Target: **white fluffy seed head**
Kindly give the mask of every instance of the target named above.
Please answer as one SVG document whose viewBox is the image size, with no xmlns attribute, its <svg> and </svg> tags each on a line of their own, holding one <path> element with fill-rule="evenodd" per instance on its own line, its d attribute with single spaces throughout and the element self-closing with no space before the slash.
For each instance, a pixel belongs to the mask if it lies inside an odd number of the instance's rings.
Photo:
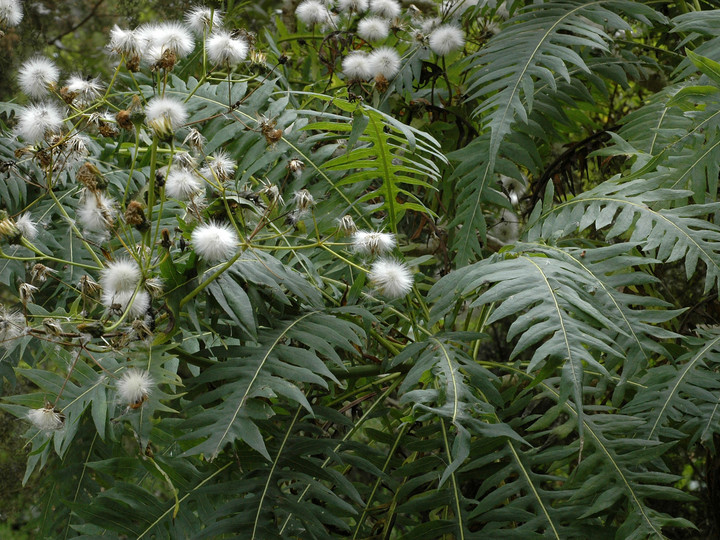
<svg viewBox="0 0 720 540">
<path fill-rule="evenodd" d="M 215 64 L 219 64 L 235 66 L 245 60 L 247 56 L 249 48 L 245 40 L 238 38 L 233 38 L 231 34 L 223 30 L 216 30 L 206 39 L 206 47 L 208 58 Z"/>
<path fill-rule="evenodd" d="M 18 121 L 15 129 L 18 136 L 29 142 L 34 143 L 42 140 L 51 134 L 60 132 L 63 124 L 63 117 L 59 109 L 53 103 L 39 103 L 29 105 L 23 108 L 17 115 Z"/>
<path fill-rule="evenodd" d="M 370 79 L 373 75 L 369 55 L 361 51 L 355 51 L 357 52 L 352 52 L 343 59 L 342 64 L 342 70 L 349 81 L 364 81 Z"/>
<path fill-rule="evenodd" d="M 504 245 L 516 243 L 519 237 L 520 229 L 520 225 L 518 217 L 512 212 L 504 208 L 501 213 L 500 218 L 496 225 L 491 228 L 490 233 Z"/>
<path fill-rule="evenodd" d="M 184 104 L 177 99 L 171 98 L 156 97 L 150 100 L 145 109 L 147 125 L 161 138 L 166 138 L 174 134 L 175 131 L 187 121 L 187 112 Z"/>
<path fill-rule="evenodd" d="M 88 106 L 94 102 L 102 94 L 103 88 L 99 78 L 86 79 L 78 76 L 71 76 L 68 80 L 66 85 L 69 92 L 76 95 L 73 101 L 73 105 L 83 108 Z"/>
<path fill-rule="evenodd" d="M 137 263 L 128 259 L 121 259 L 109 263 L 107 267 L 102 271 L 101 276 L 100 283 L 104 290 L 113 294 L 119 292 L 130 292 L 134 291 L 141 277 L 141 273 Z"/>
<path fill-rule="evenodd" d="M 367 10 L 369 5 L 369 0 L 339 0 L 337 6 L 340 11 L 345 12 L 352 12 L 359 13 L 363 12 Z"/>
<path fill-rule="evenodd" d="M 21 21 L 23 17 L 23 13 L 20 1 L 18 0 L 0 0 L 0 26 L 11 27 L 17 26 Z"/>
<path fill-rule="evenodd" d="M 193 6 L 185 15 L 185 22 L 193 32 L 200 36 L 214 29 L 222 28 L 223 20 L 222 13 L 218 10 L 214 10 L 205 6 Z"/>
<path fill-rule="evenodd" d="M 226 260 L 233 255 L 237 247 L 238 239 L 236 232 L 229 225 L 221 225 L 213 222 L 197 226 L 192 233 L 192 246 L 199 257 L 211 263 L 214 263 Z"/>
<path fill-rule="evenodd" d="M 146 290 L 140 290 L 136 294 L 134 290 L 113 291 L 104 289 L 101 299 L 102 304 L 119 315 L 127 311 L 129 319 L 136 319 L 144 317 L 150 305 L 150 295 Z"/>
<path fill-rule="evenodd" d="M 358 23 L 357 34 L 364 40 L 368 42 L 375 42 L 383 40 L 387 38 L 389 34 L 389 24 L 385 19 L 378 17 L 366 17 Z"/>
<path fill-rule="evenodd" d="M 389 298 L 393 299 L 402 297 L 409 293 L 412 288 L 413 282 L 412 274 L 406 264 L 390 259 L 380 259 L 372 265 L 369 275 L 370 280 L 379 292 Z"/>
<path fill-rule="evenodd" d="M 26 61 L 21 67 L 18 74 L 18 82 L 22 90 L 29 96 L 35 98 L 40 98 L 47 95 L 52 87 L 56 86 L 59 79 L 60 71 L 53 62 L 46 58 L 38 56 Z"/>
<path fill-rule="evenodd" d="M 184 201 L 188 200 L 194 195 L 202 190 L 201 180 L 194 172 L 183 167 L 174 166 L 171 167 L 165 182 L 165 191 L 167 196 Z"/>
<path fill-rule="evenodd" d="M 143 29 L 142 36 L 147 44 L 151 47 L 159 48 L 163 52 L 168 51 L 174 54 L 177 58 L 181 58 L 191 53 L 194 48 L 194 39 L 192 34 L 186 26 L 178 22 L 165 22 L 158 24 L 149 25 Z"/>
<path fill-rule="evenodd" d="M 396 50 L 390 47 L 379 47 L 372 52 L 369 57 L 370 63 L 370 71 L 375 78 L 380 75 L 388 80 L 392 79 L 399 71 L 401 64 L 401 60 L 399 55 Z"/>
<path fill-rule="evenodd" d="M 136 369 L 128 369 L 123 374 L 116 384 L 118 400 L 134 408 L 138 408 L 148 397 L 152 389 L 155 385 L 154 381 L 149 372 Z"/>
<path fill-rule="evenodd" d="M 132 30 L 121 29 L 118 25 L 115 25 L 110 33 L 110 41 L 108 48 L 115 53 L 129 57 L 138 56 L 141 51 L 141 45 L 138 33 Z"/>
<path fill-rule="evenodd" d="M 464 46 L 465 40 L 464 33 L 460 27 L 452 24 L 446 24 L 438 27 L 429 35 L 429 45 L 432 51 L 439 56 L 444 56 L 452 52 L 458 51 Z"/>
<path fill-rule="evenodd" d="M 115 200 L 106 196 L 103 194 L 86 191 L 77 210 L 77 218 L 85 231 L 97 234 L 103 234 L 113 225 L 117 216 L 117 204 Z"/>
<path fill-rule="evenodd" d="M 6 310 L 4 306 L 0 303 L 0 347 L 8 348 L 12 345 L 12 341 L 24 335 L 27 325 L 25 317 L 22 312 L 18 311 L 11 312 Z"/>
<path fill-rule="evenodd" d="M 48 432 L 61 429 L 64 425 L 64 415 L 54 409 L 52 405 L 46 405 L 48 406 L 38 409 L 33 409 L 27 412 L 27 419 L 39 430 Z"/>
<path fill-rule="evenodd" d="M 396 242 L 394 235 L 390 233 L 386 233 L 378 231 L 369 231 L 359 230 L 353 234 L 353 240 L 352 244 L 354 251 L 360 254 L 373 256 L 386 253 L 394 249 Z"/>
<path fill-rule="evenodd" d="M 322 3 L 316 0 L 305 0 L 298 5 L 295 12 L 298 19 L 305 23 L 306 25 L 321 24 L 327 23 L 332 18 L 326 6 Z"/>
<path fill-rule="evenodd" d="M 31 215 L 28 213 L 24 213 L 15 221 L 15 225 L 25 238 L 31 241 L 35 239 L 38 233 L 38 229 L 36 223 L 31 219 Z"/>
<path fill-rule="evenodd" d="M 378 15 L 390 19 L 394 19 L 400 16 L 401 10 L 400 4 L 394 0 L 370 0 L 369 10 Z"/>
<path fill-rule="evenodd" d="M 227 181 L 233 178 L 237 167 L 236 162 L 225 152 L 220 150 L 207 157 L 207 161 L 208 165 L 202 171 L 204 176 L 215 179 L 221 182 Z"/>
</svg>

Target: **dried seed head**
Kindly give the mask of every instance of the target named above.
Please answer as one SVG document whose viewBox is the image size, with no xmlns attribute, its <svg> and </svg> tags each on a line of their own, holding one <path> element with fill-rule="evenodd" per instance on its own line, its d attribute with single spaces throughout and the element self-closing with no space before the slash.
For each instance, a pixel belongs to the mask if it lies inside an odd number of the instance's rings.
<svg viewBox="0 0 720 540">
<path fill-rule="evenodd" d="M 151 296 L 153 298 L 158 298 L 163 295 L 163 279 L 156 277 L 145 280 L 144 284 L 145 288 Z"/>
<path fill-rule="evenodd" d="M 301 174 L 305 167 L 305 165 L 303 161 L 297 158 L 292 158 L 289 162 L 287 167 L 291 172 L 297 176 Z"/>
<path fill-rule="evenodd" d="M 29 283 L 21 283 L 18 290 L 20 299 L 23 305 L 26 306 L 28 302 L 33 302 L 33 294 L 39 290 L 38 288 Z"/>
<path fill-rule="evenodd" d="M 183 143 L 184 144 L 197 151 L 202 151 L 207 140 L 196 128 L 191 128 Z"/>
<path fill-rule="evenodd" d="M 147 230 L 149 226 L 144 212 L 142 203 L 138 201 L 131 201 L 127 206 L 124 217 L 126 223 L 135 227 L 141 231 Z"/>
<path fill-rule="evenodd" d="M 211 263 L 215 263 L 226 260 L 233 255 L 237 247 L 238 239 L 236 232 L 228 225 L 221 225 L 213 222 L 197 226 L 192 233 L 192 244 L 195 251 L 199 257 Z"/>
<path fill-rule="evenodd" d="M 372 265 L 369 275 L 370 280 L 381 294 L 393 299 L 402 297 L 409 293 L 412 288 L 413 282 L 412 274 L 406 264 L 390 259 L 380 259 Z"/>
<path fill-rule="evenodd" d="M 31 217 L 29 213 L 24 213 L 16 220 L 15 224 L 18 229 L 24 237 L 31 241 L 35 239 L 38 233 L 38 229 L 36 223 L 32 221 Z"/>
<path fill-rule="evenodd" d="M 85 162 L 78 170 L 76 174 L 76 178 L 78 182 L 82 183 L 85 187 L 94 192 L 105 189 L 108 184 L 101 172 L 95 165 L 89 162 Z"/>
<path fill-rule="evenodd" d="M 351 215 L 345 215 L 338 219 L 338 227 L 340 231 L 345 235 L 349 235 L 354 233 L 357 231 L 357 227 Z"/>
<path fill-rule="evenodd" d="M 0 239 L 6 239 L 10 244 L 14 244 L 20 241 L 22 234 L 21 232 L 14 222 L 4 210 L 0 210 Z"/>
<path fill-rule="evenodd" d="M 83 275 L 80 279 L 79 283 L 80 289 L 83 295 L 92 295 L 100 291 L 102 287 L 88 275 Z"/>
<path fill-rule="evenodd" d="M 51 335 L 58 336 L 62 334 L 63 332 L 62 326 L 60 324 L 56 319 L 51 318 L 43 319 L 43 326 L 47 332 Z"/>
<path fill-rule="evenodd" d="M 299 211 L 302 212 L 315 205 L 314 199 L 310 192 L 306 189 L 302 189 L 294 193 L 293 198 L 293 202 L 296 204 Z"/>
<path fill-rule="evenodd" d="M 47 280 L 47 276 L 52 273 L 56 273 L 57 271 L 46 266 L 40 263 L 36 263 L 33 267 L 31 271 L 31 281 L 39 283 L 43 283 Z"/>
<path fill-rule="evenodd" d="M 268 182 L 264 184 L 263 189 L 259 192 L 266 195 L 270 203 L 280 205 L 284 203 L 283 199 L 277 186 Z"/>
</svg>

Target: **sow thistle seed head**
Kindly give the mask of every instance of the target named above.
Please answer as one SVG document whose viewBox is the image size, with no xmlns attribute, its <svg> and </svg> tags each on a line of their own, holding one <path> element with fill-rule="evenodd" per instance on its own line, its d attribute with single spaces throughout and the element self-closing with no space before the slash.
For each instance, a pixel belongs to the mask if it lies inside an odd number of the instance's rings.
<svg viewBox="0 0 720 540">
<path fill-rule="evenodd" d="M 100 283 L 103 289 L 112 293 L 124 291 L 134 291 L 141 277 L 141 273 L 137 263 L 128 259 L 121 259 L 109 263 L 107 267 L 102 271 L 101 276 Z"/>
<path fill-rule="evenodd" d="M 33 425 L 36 429 L 46 432 L 56 431 L 63 428 L 65 419 L 65 417 L 63 413 L 55 409 L 52 404 L 46 403 L 45 407 L 28 411 L 27 418 Z"/>
<path fill-rule="evenodd" d="M 86 190 L 83 194 L 80 204 L 77 210 L 77 218 L 85 231 L 96 234 L 103 235 L 113 226 L 117 216 L 117 204 L 115 200 L 99 192 Z"/>
<path fill-rule="evenodd" d="M 195 6 L 186 13 L 184 18 L 185 22 L 190 29 L 198 35 L 201 36 L 213 29 L 221 28 L 223 24 L 223 16 L 221 12 L 204 6 Z"/>
<path fill-rule="evenodd" d="M 155 385 L 154 381 L 149 372 L 136 369 L 127 369 L 116 383 L 117 395 L 119 400 L 134 409 L 138 408 L 147 400 L 152 389 Z"/>
<path fill-rule="evenodd" d="M 60 132 L 63 125 L 63 116 L 57 106 L 51 103 L 30 104 L 19 111 L 17 116 L 18 120 L 15 130 L 19 137 L 30 143 L 36 143 L 41 141 L 52 134 Z"/>
<path fill-rule="evenodd" d="M 439 56 L 443 56 L 462 49 L 465 42 L 465 37 L 464 33 L 458 26 L 450 24 L 446 24 L 440 26 L 433 30 L 429 37 L 429 45 L 432 51 Z"/>
<path fill-rule="evenodd" d="M 120 315 L 127 311 L 127 315 L 129 319 L 137 319 L 145 316 L 151 303 L 150 295 L 145 290 L 139 290 L 137 293 L 133 290 L 128 290 L 114 291 L 107 289 L 103 291 L 101 298 L 102 304 L 109 309 L 112 314 Z"/>
<path fill-rule="evenodd" d="M 365 81 L 369 79 L 373 76 L 372 68 L 369 55 L 361 51 L 355 51 L 347 55 L 342 62 L 342 70 L 349 82 L 360 81 Z"/>
<path fill-rule="evenodd" d="M 0 0 L 0 26 L 5 27 L 13 27 L 18 25 L 21 21 L 23 17 L 23 13 L 20 1 L 18 0 Z"/>
<path fill-rule="evenodd" d="M 228 259 L 234 254 L 238 243 L 238 238 L 236 232 L 228 225 L 223 225 L 213 222 L 209 222 L 211 223 L 199 225 L 193 230 L 191 240 L 193 248 L 200 258 L 211 263 L 217 263 Z"/>
<path fill-rule="evenodd" d="M 390 19 L 394 19 L 399 17 L 401 13 L 401 8 L 399 3 L 394 0 L 370 0 L 369 10 L 375 14 Z"/>
<path fill-rule="evenodd" d="M 235 161 L 229 157 L 229 155 L 224 151 L 220 150 L 207 157 L 207 161 L 208 165 L 202 171 L 203 176 L 211 178 L 217 178 L 220 182 L 224 182 L 233 179 L 237 165 Z"/>
<path fill-rule="evenodd" d="M 25 316 L 19 311 L 9 311 L 0 303 L 0 347 L 8 347 L 11 345 L 11 341 L 24 335 L 27 327 Z"/>
<path fill-rule="evenodd" d="M 37 237 L 38 231 L 37 224 L 31 219 L 31 215 L 26 212 L 19 217 L 15 222 L 15 225 L 22 235 L 26 238 L 31 241 Z"/>
<path fill-rule="evenodd" d="M 197 176 L 194 171 L 178 166 L 172 166 L 165 181 L 165 191 L 167 196 L 180 200 L 186 201 L 202 190 L 201 178 Z"/>
<path fill-rule="evenodd" d="M 370 72 L 376 78 L 381 76 L 385 79 L 390 80 L 397 74 L 401 66 L 401 60 L 399 55 L 396 50 L 390 47 L 379 47 L 369 54 Z"/>
<path fill-rule="evenodd" d="M 295 192 L 293 196 L 293 201 L 296 205 L 300 213 L 304 212 L 315 205 L 315 201 L 311 193 L 306 189 L 302 189 Z"/>
<path fill-rule="evenodd" d="M 149 101 L 145 109 L 147 125 L 156 133 L 158 137 L 165 139 L 170 137 L 187 121 L 187 112 L 183 103 L 176 99 L 156 97 Z"/>
<path fill-rule="evenodd" d="M 60 72 L 56 65 L 50 60 L 44 57 L 38 56 L 25 62 L 21 67 L 18 74 L 18 82 L 24 93 L 33 98 L 41 98 L 49 94 L 49 91 L 55 87 L 59 79 Z"/>
<path fill-rule="evenodd" d="M 247 42 L 243 39 L 233 37 L 229 32 L 222 30 L 216 30 L 206 39 L 206 49 L 208 57 L 213 64 L 220 65 L 236 66 L 246 59 L 249 49 Z"/>
<path fill-rule="evenodd" d="M 367 10 L 369 5 L 369 0 L 338 0 L 338 10 L 344 12 L 355 13 L 359 13 L 363 12 Z"/>
<path fill-rule="evenodd" d="M 396 241 L 394 235 L 390 233 L 386 233 L 378 231 L 370 231 L 358 230 L 353 237 L 353 248 L 355 252 L 365 255 L 376 256 L 391 251 L 396 245 Z"/>
<path fill-rule="evenodd" d="M 307 25 L 311 26 L 315 24 L 325 24 L 331 19 L 331 15 L 326 6 L 322 3 L 316 0 L 305 0 L 297 6 L 295 13 L 299 20 L 300 20 Z"/>
<path fill-rule="evenodd" d="M 79 76 L 73 76 L 68 79 L 65 87 L 62 88 L 60 92 L 63 98 L 68 104 L 72 104 L 81 108 L 86 108 L 97 100 L 102 94 L 103 86 L 99 78 L 86 79 Z"/>
<path fill-rule="evenodd" d="M 369 275 L 369 279 L 380 293 L 389 298 L 393 299 L 400 298 L 406 295 L 411 291 L 413 282 L 412 274 L 406 264 L 400 262 L 392 259 L 380 259 L 373 263 Z"/>
<path fill-rule="evenodd" d="M 378 17 L 366 17 L 358 23 L 357 34 L 364 40 L 368 42 L 375 42 L 385 40 L 389 34 L 389 25 L 386 19 Z"/>
</svg>

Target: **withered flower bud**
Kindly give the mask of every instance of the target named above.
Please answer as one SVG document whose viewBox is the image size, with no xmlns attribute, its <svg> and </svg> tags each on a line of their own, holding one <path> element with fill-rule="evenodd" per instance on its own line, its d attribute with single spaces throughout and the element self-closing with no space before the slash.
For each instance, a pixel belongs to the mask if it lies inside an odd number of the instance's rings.
<svg viewBox="0 0 720 540">
<path fill-rule="evenodd" d="M 148 229 L 149 224 L 144 213 L 143 206 L 139 201 L 131 201 L 127 206 L 124 217 L 127 224 L 134 226 L 141 232 Z"/>
</svg>

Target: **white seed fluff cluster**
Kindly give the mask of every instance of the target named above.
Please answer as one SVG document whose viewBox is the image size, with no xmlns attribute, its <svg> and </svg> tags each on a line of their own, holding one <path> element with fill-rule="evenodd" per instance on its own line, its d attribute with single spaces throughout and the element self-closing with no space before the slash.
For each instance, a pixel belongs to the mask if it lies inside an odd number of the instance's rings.
<svg viewBox="0 0 720 540">
<path fill-rule="evenodd" d="M 429 35 L 429 45 L 432 51 L 439 56 L 443 56 L 459 50 L 464 46 L 465 40 L 464 32 L 457 26 L 450 24 L 446 24 L 438 27 Z"/>
<path fill-rule="evenodd" d="M 141 48 L 140 37 L 136 31 L 121 29 L 119 26 L 115 25 L 110 33 L 110 41 L 108 48 L 115 53 L 129 57 L 139 56 L 141 52 Z"/>
<path fill-rule="evenodd" d="M 318 0 L 305 0 L 296 7 L 296 16 L 307 25 L 320 24 L 325 24 L 331 19 L 331 15 L 326 6 Z"/>
<path fill-rule="evenodd" d="M 176 130 L 186 122 L 187 118 L 187 112 L 184 104 L 179 100 L 172 98 L 167 98 L 157 97 L 150 100 L 147 105 L 145 110 L 146 116 L 146 123 L 159 137 L 164 138 L 171 136 Z"/>
<path fill-rule="evenodd" d="M 130 369 L 125 371 L 116 384 L 117 392 L 119 401 L 132 406 L 139 406 L 146 400 L 154 386 L 154 382 L 152 377 L 147 371 L 143 371 L 136 369 Z"/>
<path fill-rule="evenodd" d="M 221 12 L 204 6 L 195 6 L 188 11 L 185 15 L 185 21 L 192 31 L 201 36 L 205 33 L 213 29 L 221 28 L 223 23 L 223 16 Z"/>
<path fill-rule="evenodd" d="M 369 5 L 369 0 L 339 0 L 337 4 L 338 10 L 344 12 L 352 12 L 359 13 L 363 12 L 367 10 Z"/>
<path fill-rule="evenodd" d="M 58 82 L 60 73 L 59 70 L 53 62 L 46 58 L 38 56 L 26 61 L 21 67 L 18 74 L 18 82 L 24 93 L 33 98 L 41 98 L 48 95 L 50 88 L 55 86 Z"/>
<path fill-rule="evenodd" d="M 369 279 L 380 293 L 389 298 L 394 299 L 402 297 L 409 293 L 412 288 L 413 280 L 412 274 L 406 264 L 390 259 L 380 259 L 373 263 L 369 275 Z"/>
<path fill-rule="evenodd" d="M 17 311 L 13 312 L 7 311 L 1 303 L 0 306 L 0 347 L 8 347 L 11 345 L 11 341 L 20 337 L 25 334 L 25 329 L 27 326 L 25 317 L 22 312 Z"/>
<path fill-rule="evenodd" d="M 134 291 L 141 277 L 141 273 L 139 267 L 134 261 L 127 259 L 120 259 L 111 263 L 102 271 L 101 276 L 100 283 L 104 290 L 115 291 Z"/>
<path fill-rule="evenodd" d="M 214 263 L 226 260 L 234 254 L 237 246 L 238 240 L 236 232 L 228 225 L 222 225 L 213 222 L 197 226 L 192 233 L 192 246 L 199 257 L 211 263 Z"/>
<path fill-rule="evenodd" d="M 394 0 L 370 0 L 369 10 L 378 15 L 390 19 L 394 19 L 400 16 L 401 12 L 400 4 Z"/>
<path fill-rule="evenodd" d="M 86 107 L 93 103 L 102 94 L 103 88 L 99 78 L 85 79 L 78 76 L 73 76 L 68 79 L 66 86 L 69 92 L 77 94 L 72 104 L 82 108 Z"/>
<path fill-rule="evenodd" d="M 140 270 L 134 261 L 121 259 L 110 264 L 102 273 L 100 282 L 103 288 L 101 302 L 109 309 L 128 313 L 128 317 L 132 319 L 143 317 L 150 306 L 150 295 L 144 290 L 135 291 L 141 276 Z"/>
<path fill-rule="evenodd" d="M 180 200 L 186 201 L 202 190 L 201 179 L 191 170 L 178 166 L 171 167 L 165 182 L 165 191 L 167 196 Z"/>
<path fill-rule="evenodd" d="M 364 40 L 368 42 L 375 42 L 385 40 L 389 34 L 389 24 L 385 19 L 378 17 L 366 17 L 359 22 L 358 25 L 357 34 Z"/>
<path fill-rule="evenodd" d="M 38 233 L 38 229 L 36 223 L 32 219 L 29 213 L 24 213 L 15 221 L 15 225 L 25 238 L 31 241 L 35 239 Z"/>
<path fill-rule="evenodd" d="M 401 65 L 401 60 L 399 55 L 396 50 L 390 47 L 379 47 L 369 54 L 370 65 L 370 69 L 374 77 L 382 76 L 386 79 L 390 80 L 399 72 Z"/>
<path fill-rule="evenodd" d="M 27 418 L 37 429 L 48 432 L 61 429 L 64 425 L 64 416 L 62 413 L 56 412 L 51 405 L 45 407 L 28 411 Z"/>
<path fill-rule="evenodd" d="M 117 215 L 117 204 L 115 200 L 100 193 L 94 193 L 89 191 L 85 191 L 82 199 L 77 211 L 77 218 L 85 231 L 97 234 L 105 234 L 109 228 L 113 225 Z"/>
<path fill-rule="evenodd" d="M 0 26 L 11 27 L 17 26 L 21 21 L 23 17 L 23 13 L 20 1 L 18 0 L 0 0 Z"/>
<path fill-rule="evenodd" d="M 349 81 L 364 81 L 369 79 L 373 76 L 369 56 L 364 52 L 358 50 L 347 55 L 342 62 L 342 70 Z"/>
<path fill-rule="evenodd" d="M 233 38 L 229 32 L 223 30 L 219 30 L 212 33 L 206 40 L 206 49 L 208 57 L 213 64 L 219 64 L 235 66 L 246 59 L 249 48 L 245 40 L 238 38 Z"/>
<path fill-rule="evenodd" d="M 178 22 L 165 22 L 157 24 L 150 24 L 144 25 L 137 29 L 140 39 L 145 45 L 149 57 L 161 57 L 163 53 L 168 52 L 173 54 L 178 58 L 185 57 L 193 51 L 195 42 L 192 34 L 186 26 Z"/>
<path fill-rule="evenodd" d="M 39 103 L 29 105 L 21 110 L 17 116 L 18 122 L 15 128 L 17 135 L 26 141 L 32 143 L 43 140 L 47 136 L 60 131 L 63 124 L 63 117 L 59 109 L 53 103 Z"/>
<path fill-rule="evenodd" d="M 369 255 L 373 256 L 386 253 L 390 251 L 395 247 L 396 243 L 394 235 L 390 233 L 385 233 L 377 231 L 370 231 L 358 230 L 353 236 L 353 240 L 352 244 L 355 252 L 365 255 Z"/>
<path fill-rule="evenodd" d="M 237 167 L 235 160 L 231 159 L 226 152 L 220 150 L 207 157 L 207 163 L 209 164 L 200 171 L 207 178 L 211 178 L 216 179 L 221 182 L 227 181 L 233 178 Z"/>
</svg>

